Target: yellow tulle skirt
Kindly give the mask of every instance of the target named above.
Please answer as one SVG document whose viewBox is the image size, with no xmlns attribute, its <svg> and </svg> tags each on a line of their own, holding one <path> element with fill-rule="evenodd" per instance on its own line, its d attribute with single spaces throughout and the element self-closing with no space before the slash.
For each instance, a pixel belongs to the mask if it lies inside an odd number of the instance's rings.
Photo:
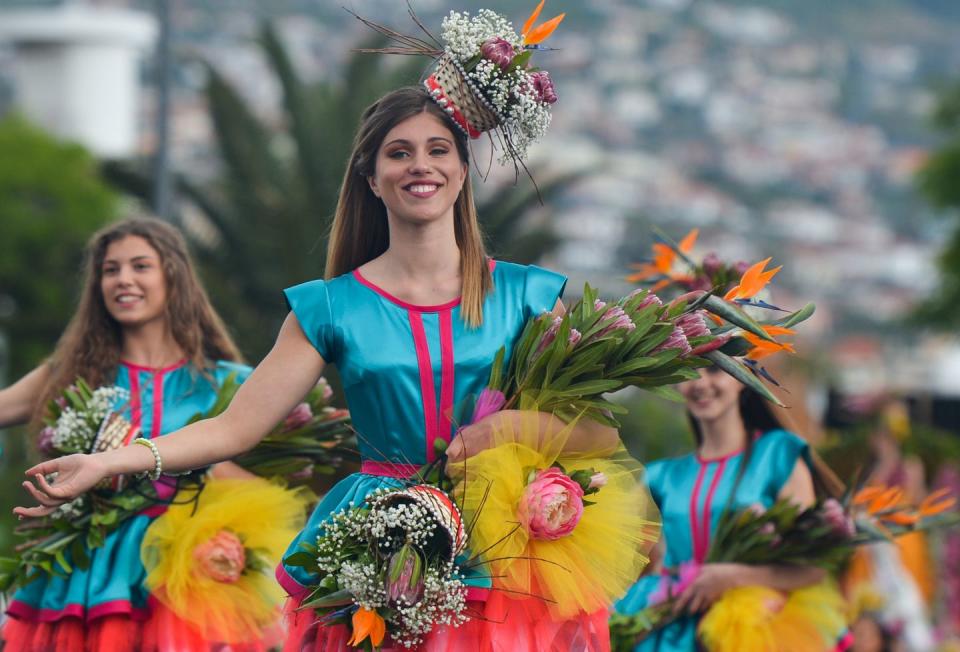
<svg viewBox="0 0 960 652">
<path fill-rule="evenodd" d="M 729 590 L 706 612 L 698 627 L 699 638 L 709 652 L 825 652 L 834 649 L 846 626 L 844 600 L 832 583 L 824 583 L 796 590 L 788 594 L 763 586 L 749 586 Z"/>
<path fill-rule="evenodd" d="M 562 451 L 571 427 L 545 438 L 541 430 L 539 413 L 534 412 L 517 427 L 505 425 L 495 432 L 494 446 L 467 459 L 460 484 L 454 494 L 462 505 L 465 521 L 470 532 L 469 548 L 480 555 L 478 561 L 493 579 L 493 589 L 518 599 L 526 597 L 544 602 L 551 618 L 560 620 L 605 609 L 626 592 L 648 562 L 647 553 L 659 536 L 659 514 L 642 480 L 642 467 L 622 449 L 616 452 L 571 454 Z M 570 534 L 551 540 L 532 538 L 518 516 L 518 510 L 532 472 L 548 468 L 558 462 L 567 473 L 591 469 L 604 475 L 607 483 L 596 493 L 585 497 L 592 503 L 584 507 L 581 518 Z"/>
<path fill-rule="evenodd" d="M 146 585 L 157 600 L 196 629 L 205 639 L 227 643 L 240 643 L 258 640 L 265 629 L 277 621 L 285 595 L 273 577 L 273 570 L 290 542 L 303 525 L 310 492 L 287 489 L 259 478 L 246 479 L 212 479 L 205 486 L 196 504 L 174 504 L 148 528 L 141 549 L 141 557 L 147 572 Z"/>
</svg>

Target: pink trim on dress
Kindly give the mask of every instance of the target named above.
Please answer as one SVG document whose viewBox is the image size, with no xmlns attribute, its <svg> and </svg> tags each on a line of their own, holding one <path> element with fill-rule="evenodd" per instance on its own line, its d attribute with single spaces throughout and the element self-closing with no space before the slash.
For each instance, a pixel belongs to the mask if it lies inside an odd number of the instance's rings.
<svg viewBox="0 0 960 652">
<path fill-rule="evenodd" d="M 410 311 L 423 312 L 438 312 L 444 310 L 450 310 L 460 304 L 462 298 L 458 297 L 444 304 L 434 305 L 420 305 L 409 303 L 398 298 L 371 282 L 363 276 L 359 269 L 354 269 L 353 275 L 357 281 L 392 302 Z"/>
<path fill-rule="evenodd" d="M 129 600 L 114 600 L 98 604 L 88 609 L 80 604 L 68 604 L 62 609 L 55 609 L 35 608 L 21 601 L 13 600 L 9 606 L 6 612 L 10 616 L 24 620 L 35 622 L 55 622 L 67 617 L 75 617 L 89 622 L 108 615 L 129 614 L 132 620 L 140 621 L 147 620 L 150 614 L 150 607 L 134 607 Z"/>
<path fill-rule="evenodd" d="M 438 424 L 436 397 L 433 373 L 429 350 L 421 314 L 415 311 L 407 311 L 411 327 L 418 363 L 421 388 L 421 398 L 423 410 L 427 452 L 426 453 L 427 460 L 431 461 L 436 457 L 433 453 L 433 443 L 437 437 L 436 429 Z"/>
<path fill-rule="evenodd" d="M 696 559 L 697 562 L 703 563 L 708 552 L 710 540 L 710 526 L 712 501 L 714 497 L 720 479 L 725 472 L 726 462 L 726 458 L 721 461 L 713 476 L 704 505 L 703 514 L 703 528 L 701 534 L 702 541 L 701 546 L 701 557 Z"/>
<path fill-rule="evenodd" d="M 441 384 L 440 407 L 438 418 L 437 436 L 449 444 L 451 437 L 451 423 L 454 399 L 455 368 L 452 323 L 452 311 L 444 311 L 438 315 L 440 335 L 441 353 Z M 434 442 L 428 442 L 428 458 L 431 462 L 434 458 L 429 455 L 435 450 Z"/>
<path fill-rule="evenodd" d="M 161 370 L 153 374 L 153 403 L 151 431 L 151 439 L 157 439 L 161 434 L 161 428 L 163 413 L 163 384 L 165 372 Z"/>
<path fill-rule="evenodd" d="M 123 360 L 119 361 L 125 366 L 132 370 L 135 370 L 140 372 L 161 373 L 167 373 L 183 366 L 187 363 L 187 359 L 182 359 L 166 367 L 158 368 L 148 367 Z"/>
<path fill-rule="evenodd" d="M 275 577 L 279 584 L 287 593 L 290 597 L 299 602 L 311 592 L 310 588 L 303 585 L 291 576 L 282 563 L 277 565 L 275 572 Z"/>
<path fill-rule="evenodd" d="M 698 502 L 701 488 L 706 469 L 705 465 L 701 465 L 697 477 L 690 499 L 690 505 L 689 509 L 690 513 L 691 539 L 692 537 L 694 559 L 699 559 L 699 553 L 700 538 L 699 533 Z"/>
<path fill-rule="evenodd" d="M 132 425 L 136 426 L 138 429 L 142 427 L 142 408 L 140 387 L 139 378 L 139 372 L 131 368 L 128 373 L 130 379 L 131 407 L 131 419 Z"/>
<path fill-rule="evenodd" d="M 420 467 L 413 464 L 394 463 L 390 462 L 369 460 L 363 460 L 361 466 L 361 472 L 370 475 L 384 477 L 403 479 L 413 476 L 419 471 Z"/>
</svg>

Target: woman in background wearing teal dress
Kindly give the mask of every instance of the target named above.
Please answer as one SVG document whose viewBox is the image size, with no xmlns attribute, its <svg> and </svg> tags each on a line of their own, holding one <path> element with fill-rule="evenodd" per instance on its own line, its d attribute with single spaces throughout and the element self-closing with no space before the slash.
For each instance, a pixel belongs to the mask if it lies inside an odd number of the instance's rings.
<svg viewBox="0 0 960 652">
<path fill-rule="evenodd" d="M 179 471 L 230 458 L 255 445 L 315 384 L 326 362 L 335 362 L 341 374 L 364 460 L 362 471 L 343 480 L 324 498 L 298 540 L 313 538 L 334 510 L 363 500 L 374 489 L 407 477 L 416 466 L 434 458 L 437 440 L 450 441 L 458 428 L 456 410 L 485 387 L 497 349 L 512 346 L 528 318 L 561 307 L 564 277 L 542 269 L 490 261 L 484 250 L 472 196 L 467 138 L 422 87 L 409 87 L 387 94 L 364 112 L 344 178 L 331 235 L 326 280 L 306 283 L 286 291 L 291 310 L 270 353 L 256 368 L 224 414 L 189 426 L 157 443 L 164 469 Z M 427 650 L 556 650 L 554 635 L 578 642 L 570 652 L 609 649 L 605 614 L 560 623 L 509 641 L 506 648 L 494 641 L 500 626 L 495 619 L 474 619 L 458 629 L 433 633 L 421 648 Z M 131 448 L 94 455 L 65 457 L 34 467 L 33 473 L 60 472 L 52 486 L 40 477 L 33 494 L 41 506 L 16 510 L 24 516 L 40 515 L 111 474 L 149 471 L 156 465 L 150 451 Z M 309 610 L 302 610 L 289 637 L 287 650 L 329 652 L 346 648 L 345 626 L 317 626 Z M 461 429 L 447 451 L 454 461 L 492 445 L 493 425 L 502 419 L 519 421 L 516 412 L 500 412 Z M 616 450 L 617 430 L 582 419 L 572 431 L 566 447 L 578 450 Z M 313 579 L 294 569 L 280 568 L 277 576 L 296 602 Z M 565 424 L 544 413 L 543 427 L 557 431 Z M 475 584 L 470 599 L 483 599 L 483 584 Z"/>
<path fill-rule="evenodd" d="M 678 385 L 687 405 L 697 444 L 695 452 L 681 457 L 654 461 L 647 466 L 647 480 L 651 493 L 661 512 L 664 533 L 658 548 L 663 563 L 649 565 L 650 574 L 644 575 L 615 607 L 619 613 L 631 615 L 647 607 L 660 586 L 659 567 L 674 569 L 692 561 L 702 565 L 696 579 L 679 595 L 677 610 L 687 615 L 650 635 L 636 646 L 635 652 L 691 652 L 697 648 L 696 628 L 700 617 L 726 590 L 742 586 L 764 586 L 787 592 L 821 582 L 825 572 L 814 567 L 757 566 L 728 563 L 704 563 L 713 531 L 725 511 L 757 506 L 768 508 L 779 499 L 788 499 L 805 508 L 815 501 L 813 477 L 823 469 L 815 465 L 807 442 L 784 429 L 765 401 L 716 367 L 700 371 L 700 378 Z"/>
<path fill-rule="evenodd" d="M 244 379 L 249 371 L 197 279 L 182 236 L 176 229 L 160 220 L 142 218 L 119 221 L 94 235 L 87 250 L 86 276 L 78 309 L 50 359 L 0 393 L 0 427 L 31 422 L 39 425 L 47 403 L 81 376 L 93 387 L 112 383 L 130 392 L 126 416 L 141 429 L 142 436 L 155 439 L 185 425 L 189 418 L 212 407 L 219 387 L 230 373 Z M 161 504 L 126 522 L 108 535 L 103 546 L 89 552 L 91 563 L 87 569 L 74 568 L 66 577 L 44 576 L 25 586 L 14 595 L 3 630 L 6 652 L 108 652 L 153 649 L 162 652 L 208 650 L 214 645 L 182 641 L 164 646 L 157 631 L 157 607 L 143 583 L 146 575 L 140 556 L 141 543 L 148 525 L 165 510 Z M 235 465 L 225 463 L 214 470 L 219 477 L 250 475 Z M 173 493 L 172 483 L 158 486 L 167 498 Z"/>
</svg>

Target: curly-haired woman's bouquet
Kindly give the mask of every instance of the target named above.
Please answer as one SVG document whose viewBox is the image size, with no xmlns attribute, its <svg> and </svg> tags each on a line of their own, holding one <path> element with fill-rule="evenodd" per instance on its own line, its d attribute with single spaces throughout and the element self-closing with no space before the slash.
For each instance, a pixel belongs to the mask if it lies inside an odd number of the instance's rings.
<svg viewBox="0 0 960 652">
<path fill-rule="evenodd" d="M 179 477 L 163 476 L 155 483 L 142 476 L 107 479 L 92 490 L 61 506 L 48 517 L 25 522 L 17 526 L 15 533 L 26 540 L 15 547 L 16 558 L 0 558 L 0 591 L 22 586 L 41 574 L 68 575 L 74 567 L 85 568 L 90 564 L 88 552 L 103 545 L 107 535 L 132 517 L 153 506 L 195 502 L 204 485 L 203 472 L 196 472 Z M 328 406 L 331 391 L 322 379 L 305 400 L 258 445 L 235 462 L 255 475 L 281 479 L 286 483 L 307 479 L 314 473 L 331 473 L 341 460 L 337 454 L 349 437 L 349 413 Z M 129 395 L 122 387 L 108 386 L 93 389 L 81 378 L 50 403 L 40 439 L 40 450 L 48 456 L 99 452 L 130 444 L 141 432 L 122 415 Z M 221 388 L 216 403 L 205 416 L 214 416 L 225 409 L 239 385 L 231 375 Z"/>
<path fill-rule="evenodd" d="M 807 509 L 802 509 L 786 499 L 776 502 L 768 509 L 750 508 L 726 514 L 718 524 L 705 563 L 729 562 L 757 565 L 814 566 L 836 572 L 858 546 L 888 540 L 909 532 L 951 526 L 960 522 L 960 514 L 951 511 L 956 500 L 942 491 L 932 494 L 919 505 L 904 504 L 902 489 L 875 486 L 849 493 L 841 500 L 828 498 Z M 842 630 L 843 623 L 830 616 L 841 612 L 835 591 L 823 586 L 816 586 L 786 595 L 761 587 L 742 587 L 727 592 L 707 611 L 697 631 L 709 650 L 728 650 L 736 632 L 738 636 L 777 636 L 778 627 L 803 629 L 822 644 L 808 649 L 826 649 Z M 617 649 L 630 650 L 637 641 L 676 619 L 673 608 L 676 599 L 696 577 L 700 567 L 692 563 L 665 574 L 650 606 L 633 616 L 616 615 L 611 622 L 611 633 Z M 747 612 L 770 615 L 762 622 L 740 617 Z M 829 621 L 837 626 L 823 626 Z"/>
</svg>

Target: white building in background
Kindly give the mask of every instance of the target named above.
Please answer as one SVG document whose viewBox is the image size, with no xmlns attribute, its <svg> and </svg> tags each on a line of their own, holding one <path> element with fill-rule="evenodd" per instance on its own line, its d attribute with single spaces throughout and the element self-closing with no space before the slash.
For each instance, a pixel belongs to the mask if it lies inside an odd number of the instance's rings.
<svg viewBox="0 0 960 652">
<path fill-rule="evenodd" d="M 14 105 L 32 121 L 65 139 L 80 142 L 101 157 L 125 157 L 134 153 L 138 142 L 138 112 L 140 60 L 145 51 L 153 45 L 157 29 L 153 17 L 147 13 L 123 9 L 69 3 L 59 7 L 0 10 L 0 41 L 12 44 L 14 51 Z"/>
</svg>

